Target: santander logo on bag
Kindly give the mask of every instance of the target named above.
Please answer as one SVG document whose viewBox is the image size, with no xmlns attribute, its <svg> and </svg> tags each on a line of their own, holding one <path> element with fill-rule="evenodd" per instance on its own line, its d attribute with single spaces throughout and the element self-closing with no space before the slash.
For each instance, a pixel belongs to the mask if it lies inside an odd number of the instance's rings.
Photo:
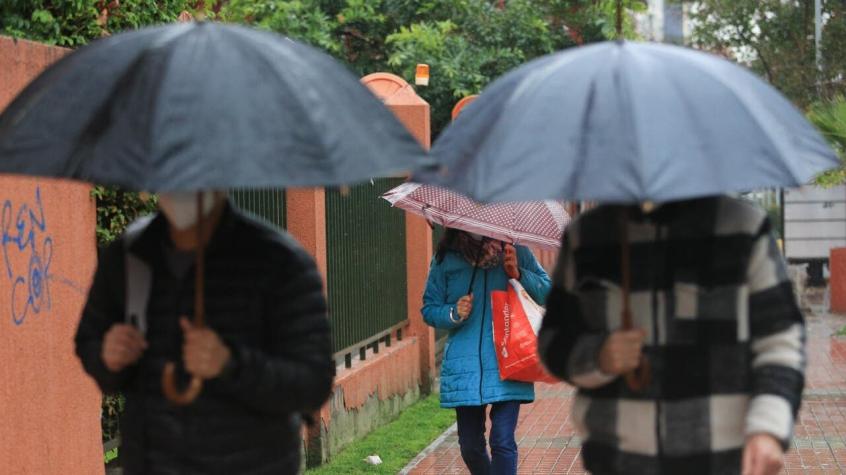
<svg viewBox="0 0 846 475">
<path fill-rule="evenodd" d="M 507 301 L 504 304 L 503 313 L 504 325 L 503 323 L 504 333 L 503 338 L 500 340 L 499 345 L 500 351 L 502 355 L 502 358 L 508 358 L 507 346 L 510 336 L 510 332 L 511 310 L 510 306 Z"/>
<path fill-rule="evenodd" d="M 559 382 L 555 378 L 547 373 L 543 367 L 537 354 L 537 337 L 545 310 L 532 300 L 518 280 L 510 279 L 507 291 L 491 291 L 493 334 L 501 380 L 506 380 L 530 382 Z"/>
</svg>

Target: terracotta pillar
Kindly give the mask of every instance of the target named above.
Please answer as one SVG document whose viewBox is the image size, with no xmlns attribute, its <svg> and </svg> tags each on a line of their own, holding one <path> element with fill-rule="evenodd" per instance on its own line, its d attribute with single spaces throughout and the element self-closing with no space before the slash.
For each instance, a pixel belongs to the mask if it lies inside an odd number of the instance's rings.
<svg viewBox="0 0 846 475">
<path fill-rule="evenodd" d="M 74 351 L 74 338 L 96 263 L 96 208 L 87 185 L 50 179 L 39 179 L 16 176 L 0 176 L 0 362 L 0 468 L 1 473 L 43 473 L 102 474 L 104 470 L 100 419 L 101 395 L 94 382 L 84 371 Z M 38 74 L 67 53 L 65 49 L 0 36 L 0 111 Z"/>
<path fill-rule="evenodd" d="M 291 188 L 286 190 L 285 200 L 286 204 L 286 229 L 314 258 L 324 281 L 324 292 L 326 292 L 327 260 L 326 228 L 325 193 L 324 188 Z"/>
<path fill-rule="evenodd" d="M 846 248 L 831 248 L 829 262 L 831 274 L 830 275 L 830 311 L 835 313 L 842 314 L 846 313 Z"/>
<path fill-rule="evenodd" d="M 407 299 L 408 305 L 409 333 L 419 339 L 420 347 L 422 392 L 426 393 L 431 392 L 435 366 L 434 353 L 435 355 L 434 330 L 423 321 L 421 312 L 422 299 L 432 255 L 432 230 L 424 218 L 406 212 Z M 430 105 L 417 95 L 412 87 L 400 77 L 386 73 L 374 73 L 363 78 L 362 82 L 374 92 L 405 126 L 424 148 L 429 149 L 431 142 L 430 115 Z"/>
<path fill-rule="evenodd" d="M 325 190 L 321 188 L 288 188 L 285 196 L 286 210 L 286 229 L 306 250 L 314 258 L 323 279 L 323 287 L 324 295 L 328 295 L 327 282 L 327 255 L 326 232 Z M 325 411 L 320 410 L 311 415 L 316 424 L 305 426 L 304 442 L 306 449 L 306 458 L 309 466 L 319 465 L 323 448 L 322 429 L 326 423 L 320 415 Z"/>
</svg>

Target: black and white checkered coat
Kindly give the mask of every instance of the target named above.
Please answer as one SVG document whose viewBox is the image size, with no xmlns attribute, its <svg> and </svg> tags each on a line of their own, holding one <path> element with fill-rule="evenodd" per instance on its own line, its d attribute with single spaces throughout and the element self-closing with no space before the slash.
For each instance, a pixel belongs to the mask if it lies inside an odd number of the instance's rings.
<svg viewBox="0 0 846 475">
<path fill-rule="evenodd" d="M 573 407 L 573 419 L 584 440 L 583 455 L 586 468 L 595 474 L 610 473 L 655 474 L 738 473 L 745 436 L 756 433 L 771 433 L 787 448 L 804 386 L 804 322 L 765 214 L 751 204 L 725 196 L 666 204 L 647 216 L 634 207 L 602 206 L 579 217 L 566 232 L 540 336 L 539 351 L 549 371 L 580 388 Z M 626 221 L 631 244 L 632 284 L 631 304 L 635 325 L 646 330 L 645 354 L 652 366 L 652 381 L 643 392 L 632 392 L 622 379 L 600 373 L 597 356 L 607 334 L 621 326 L 621 289 L 620 228 Z"/>
</svg>

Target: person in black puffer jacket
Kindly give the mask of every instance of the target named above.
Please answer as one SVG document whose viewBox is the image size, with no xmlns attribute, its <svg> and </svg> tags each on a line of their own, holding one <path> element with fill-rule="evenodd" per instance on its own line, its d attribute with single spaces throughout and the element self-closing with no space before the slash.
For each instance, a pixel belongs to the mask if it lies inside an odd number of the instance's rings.
<svg viewBox="0 0 846 475">
<path fill-rule="evenodd" d="M 76 350 L 86 371 L 94 378 L 104 393 L 122 392 L 127 400 L 120 424 L 122 436 L 121 459 L 125 474 L 181 473 L 296 474 L 300 468 L 301 416 L 318 410 L 330 395 L 335 369 L 321 276 L 313 260 L 292 238 L 239 213 L 221 193 L 214 192 L 206 220 L 209 229 L 205 260 L 206 328 L 194 328 L 187 317 L 194 311 L 194 252 L 196 248 L 196 205 L 191 196 L 162 195 L 159 214 L 131 241 L 124 237 L 103 250 L 76 336 Z M 144 326 L 126 323 L 126 254 L 127 250 L 150 267 L 152 276 Z M 164 398 L 161 383 L 163 368 L 167 361 L 178 362 L 182 379 L 198 375 L 206 381 L 199 396 L 191 405 L 176 406 Z"/>
</svg>

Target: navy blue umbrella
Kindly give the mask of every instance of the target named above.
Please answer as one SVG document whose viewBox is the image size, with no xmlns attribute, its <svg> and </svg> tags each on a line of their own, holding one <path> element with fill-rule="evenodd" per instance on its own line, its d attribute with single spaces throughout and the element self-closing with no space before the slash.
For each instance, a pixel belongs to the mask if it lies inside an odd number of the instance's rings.
<svg viewBox="0 0 846 475">
<path fill-rule="evenodd" d="M 745 69 L 716 56 L 676 46 L 627 42 L 606 42 L 542 57 L 513 71 L 494 82 L 441 134 L 431 152 L 444 167 L 438 172 L 421 173 L 415 180 L 446 186 L 480 201 L 501 201 L 561 199 L 624 203 L 629 202 L 666 201 L 777 186 L 791 187 L 805 184 L 817 173 L 840 165 L 834 152 L 803 115 L 776 90 Z"/>
<path fill-rule="evenodd" d="M 391 113 L 348 69 L 323 52 L 278 35 L 238 26 L 201 22 L 142 29 L 99 40 L 64 57 L 33 81 L 0 115 L 0 172 L 69 178 L 148 191 L 338 185 L 410 170 L 426 159 L 423 150 Z"/>
</svg>

